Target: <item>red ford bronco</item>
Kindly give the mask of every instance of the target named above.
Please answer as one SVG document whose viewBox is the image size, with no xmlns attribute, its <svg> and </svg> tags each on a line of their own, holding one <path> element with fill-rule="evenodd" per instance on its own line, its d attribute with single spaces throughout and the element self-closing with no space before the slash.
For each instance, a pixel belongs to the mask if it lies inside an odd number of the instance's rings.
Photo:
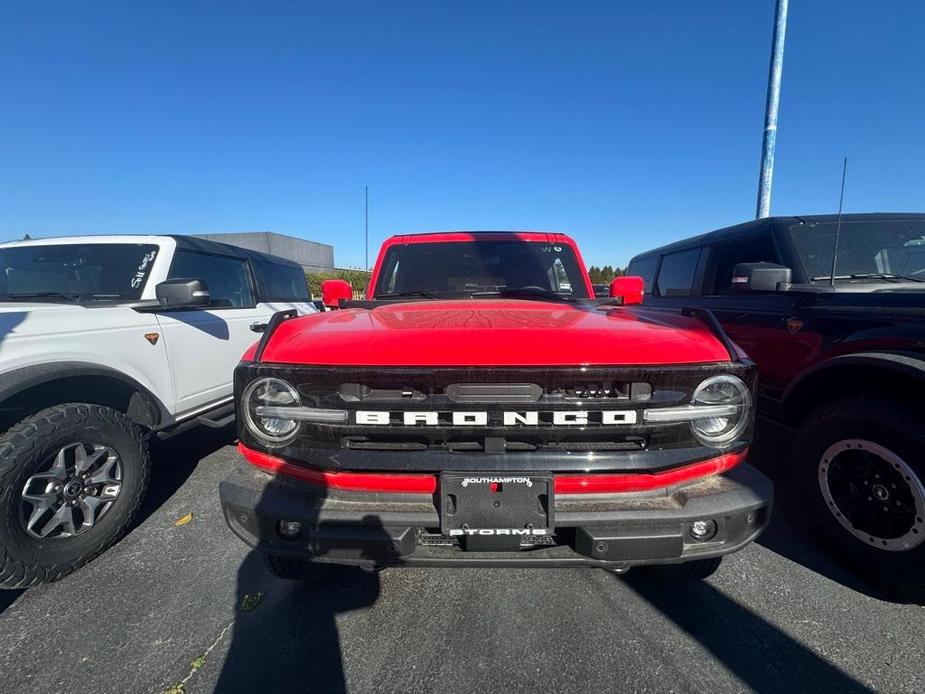
<svg viewBox="0 0 925 694">
<path fill-rule="evenodd" d="M 753 429 L 755 366 L 728 338 L 709 310 L 674 316 L 643 310 L 641 278 L 616 278 L 609 299 L 597 299 L 575 243 L 562 233 L 464 233 L 398 235 L 385 242 L 373 271 L 365 301 L 353 301 L 348 283 L 333 279 L 323 287 L 328 312 L 302 317 L 280 311 L 263 328 L 263 338 L 246 354 L 234 373 L 241 463 L 220 486 L 221 503 L 230 530 L 262 554 L 273 574 L 285 578 L 310 578 L 319 563 L 376 567 L 419 566 L 598 567 L 620 572 L 641 564 L 668 578 L 703 578 L 717 569 L 721 556 L 739 549 L 758 536 L 768 523 L 772 495 L 771 482 L 745 462 Z"/>
</svg>

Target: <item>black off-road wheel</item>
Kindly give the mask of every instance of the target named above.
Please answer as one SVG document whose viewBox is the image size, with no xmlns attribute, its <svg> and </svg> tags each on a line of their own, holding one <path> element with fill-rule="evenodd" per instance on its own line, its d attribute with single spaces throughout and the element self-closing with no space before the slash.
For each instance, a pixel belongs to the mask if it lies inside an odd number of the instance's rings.
<svg viewBox="0 0 925 694">
<path fill-rule="evenodd" d="M 925 581 L 925 431 L 922 426 L 923 412 L 878 398 L 858 397 L 838 401 L 819 407 L 808 419 L 797 442 L 794 476 L 816 537 L 837 555 L 879 582 L 902 586 Z"/>
<path fill-rule="evenodd" d="M 148 485 L 150 464 L 146 432 L 119 411 L 97 405 L 73 403 L 49 408 L 25 419 L 0 436 L 0 588 L 21 588 L 59 579 L 79 568 L 104 551 L 124 535 L 136 515 Z"/>
<path fill-rule="evenodd" d="M 713 558 L 699 559 L 677 564 L 656 565 L 642 567 L 645 574 L 659 581 L 666 582 L 680 582 L 706 579 L 714 573 L 721 566 L 722 556 Z"/>
</svg>

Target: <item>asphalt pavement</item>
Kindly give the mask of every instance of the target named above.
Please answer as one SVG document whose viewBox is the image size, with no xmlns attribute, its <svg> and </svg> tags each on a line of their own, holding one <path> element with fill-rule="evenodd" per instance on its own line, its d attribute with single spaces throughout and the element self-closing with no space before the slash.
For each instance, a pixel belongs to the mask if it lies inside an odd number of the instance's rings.
<svg viewBox="0 0 925 694">
<path fill-rule="evenodd" d="M 925 607 L 895 601 L 819 552 L 800 527 L 787 493 L 781 494 L 772 527 L 758 543 L 727 559 L 708 581 L 680 586 L 657 585 L 632 572 L 622 578 L 599 570 L 395 569 L 373 574 L 358 571 L 347 579 L 312 587 L 277 581 L 266 573 L 255 556 L 225 529 L 217 499 L 217 484 L 237 458 L 228 432 L 189 432 L 157 448 L 153 494 L 137 527 L 120 543 L 79 572 L 55 584 L 0 593 L 0 692 L 21 692 L 328 692 L 615 691 L 664 692 L 925 691 Z M 761 467 L 774 466 L 782 453 L 764 454 Z"/>
</svg>

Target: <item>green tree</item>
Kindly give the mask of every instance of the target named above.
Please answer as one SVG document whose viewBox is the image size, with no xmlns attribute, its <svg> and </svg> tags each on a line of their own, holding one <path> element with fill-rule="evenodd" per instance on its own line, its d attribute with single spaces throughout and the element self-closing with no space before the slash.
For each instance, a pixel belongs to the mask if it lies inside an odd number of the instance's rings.
<svg viewBox="0 0 925 694">
<path fill-rule="evenodd" d="M 588 273 L 591 280 L 592 284 L 599 284 L 603 283 L 601 279 L 601 270 L 596 266 L 592 266 L 588 269 Z"/>
</svg>

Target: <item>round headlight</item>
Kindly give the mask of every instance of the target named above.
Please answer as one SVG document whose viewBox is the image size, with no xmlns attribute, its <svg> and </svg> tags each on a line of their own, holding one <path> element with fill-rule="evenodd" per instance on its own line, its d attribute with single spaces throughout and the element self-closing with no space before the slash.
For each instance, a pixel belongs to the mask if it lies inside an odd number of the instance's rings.
<svg viewBox="0 0 925 694">
<path fill-rule="evenodd" d="M 286 418 L 284 410 L 289 407 L 299 407 L 301 402 L 298 392 L 289 383 L 277 378 L 262 378 L 256 380 L 247 386 L 242 395 L 242 412 L 246 427 L 260 440 L 269 445 L 280 446 L 293 439 L 298 431 L 299 421 Z"/>
<path fill-rule="evenodd" d="M 709 416 L 692 420 L 691 425 L 693 433 L 702 443 L 712 446 L 719 446 L 730 443 L 740 436 L 749 424 L 752 400 L 750 391 L 745 383 L 736 376 L 725 374 L 708 378 L 699 385 L 692 398 L 692 404 L 696 407 L 714 406 L 714 412 Z"/>
</svg>

